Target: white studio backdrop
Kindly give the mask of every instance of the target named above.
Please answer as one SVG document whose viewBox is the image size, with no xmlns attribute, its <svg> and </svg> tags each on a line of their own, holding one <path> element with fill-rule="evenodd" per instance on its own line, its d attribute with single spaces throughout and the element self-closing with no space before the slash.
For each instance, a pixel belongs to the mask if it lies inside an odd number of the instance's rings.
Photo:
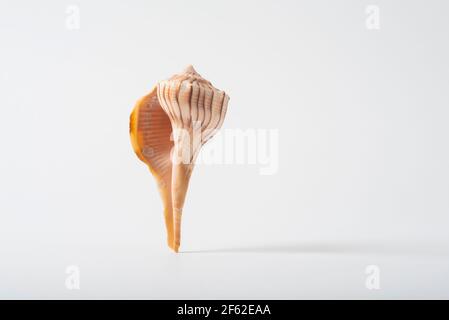
<svg viewBox="0 0 449 320">
<path fill-rule="evenodd" d="M 449 88 L 448 3 L 444 1 L 153 1 L 0 1 L 0 298 L 275 298 L 449 298 L 449 233 L 449 152 L 448 148 Z M 266 146 L 267 157 L 241 163 L 201 164 L 194 170 L 183 216 L 182 253 L 175 255 L 166 247 L 162 208 L 154 179 L 132 151 L 128 131 L 129 115 L 135 102 L 157 82 L 179 72 L 189 64 L 231 98 L 222 132 L 276 132 L 277 138 Z M 262 168 L 275 164 L 270 174 L 261 174 Z"/>
</svg>

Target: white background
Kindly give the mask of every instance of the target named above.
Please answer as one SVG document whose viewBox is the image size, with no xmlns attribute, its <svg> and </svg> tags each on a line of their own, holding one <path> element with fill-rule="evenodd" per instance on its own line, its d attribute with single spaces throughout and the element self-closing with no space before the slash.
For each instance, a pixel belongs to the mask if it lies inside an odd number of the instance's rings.
<svg viewBox="0 0 449 320">
<path fill-rule="evenodd" d="M 288 298 L 449 298 L 449 154 L 448 147 L 449 87 L 448 4 L 444 1 L 76 1 L 0 1 L 0 298 Z M 194 171 L 184 211 L 182 253 L 176 255 L 167 249 L 161 204 L 154 179 L 132 151 L 128 133 L 129 115 L 136 100 L 147 93 L 155 83 L 193 64 L 197 71 L 231 96 L 224 129 L 279 129 L 279 169 L 275 175 L 259 175 L 260 165 L 228 165 L 198 166 Z M 368 290 L 365 285 L 367 264 L 380 267 L 380 290 Z M 66 267 L 74 264 L 80 268 L 80 290 L 66 289 Z M 380 10 L 380 30 L 366 28 L 366 5 L 377 5 Z M 65 26 L 69 4 L 80 8 L 80 30 L 70 30 Z"/>
</svg>

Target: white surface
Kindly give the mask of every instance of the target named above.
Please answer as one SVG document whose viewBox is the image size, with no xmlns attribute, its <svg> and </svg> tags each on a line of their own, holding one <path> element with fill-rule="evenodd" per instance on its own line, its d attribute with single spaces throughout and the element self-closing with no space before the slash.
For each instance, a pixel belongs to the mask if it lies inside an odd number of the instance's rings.
<svg viewBox="0 0 449 320">
<path fill-rule="evenodd" d="M 0 88 L 0 298 L 449 298 L 449 216 L 449 153 L 448 149 L 449 83 L 447 1 L 278 1 L 79 1 L 81 29 L 69 31 L 65 26 L 67 6 L 73 4 L 56 1 L 0 1 Z M 275 175 L 261 176 L 257 165 L 226 165 L 200 166 L 194 171 L 184 213 L 182 254 L 174 255 L 166 248 L 161 205 L 153 178 L 131 150 L 128 133 L 128 116 L 136 100 L 148 92 L 152 85 L 191 64 L 217 87 L 227 91 L 231 98 L 224 128 L 279 129 L 279 171 Z M 375 264 L 381 269 L 381 290 L 366 290 L 365 266 Z M 380 6 L 380 31 L 367 31 L 365 7 L 371 3 Z M 66 290 L 66 269 L 70 264 L 80 267 L 80 290 Z"/>
</svg>

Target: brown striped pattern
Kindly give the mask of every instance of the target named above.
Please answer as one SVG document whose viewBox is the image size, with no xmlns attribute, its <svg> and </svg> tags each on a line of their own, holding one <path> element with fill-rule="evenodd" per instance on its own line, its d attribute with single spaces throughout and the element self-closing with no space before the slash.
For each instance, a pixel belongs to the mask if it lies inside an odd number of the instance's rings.
<svg viewBox="0 0 449 320">
<path fill-rule="evenodd" d="M 169 117 L 173 128 L 177 128 L 191 130 L 195 122 L 200 124 L 202 135 L 202 144 L 208 141 L 222 125 L 226 114 L 229 97 L 226 93 L 213 87 L 210 82 L 205 80 L 191 68 L 186 70 L 184 74 L 174 76 L 168 80 L 159 82 L 157 86 L 157 94 L 161 106 Z"/>
</svg>

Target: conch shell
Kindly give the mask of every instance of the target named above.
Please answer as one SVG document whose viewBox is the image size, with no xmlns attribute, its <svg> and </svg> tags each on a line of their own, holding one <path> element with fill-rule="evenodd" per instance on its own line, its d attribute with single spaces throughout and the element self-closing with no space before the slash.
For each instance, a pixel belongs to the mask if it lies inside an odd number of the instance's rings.
<svg viewBox="0 0 449 320">
<path fill-rule="evenodd" d="M 163 202 L 168 246 L 176 252 L 179 250 L 181 233 L 181 220 L 184 203 L 195 160 L 203 144 L 209 140 L 222 125 L 226 113 L 229 97 L 226 93 L 213 87 L 211 83 L 200 76 L 192 66 L 188 66 L 184 71 L 156 84 L 152 89 L 149 94 L 140 99 L 136 104 L 130 118 L 130 133 L 132 145 L 139 159 L 146 163 L 157 181 L 161 197 Z"/>
</svg>

